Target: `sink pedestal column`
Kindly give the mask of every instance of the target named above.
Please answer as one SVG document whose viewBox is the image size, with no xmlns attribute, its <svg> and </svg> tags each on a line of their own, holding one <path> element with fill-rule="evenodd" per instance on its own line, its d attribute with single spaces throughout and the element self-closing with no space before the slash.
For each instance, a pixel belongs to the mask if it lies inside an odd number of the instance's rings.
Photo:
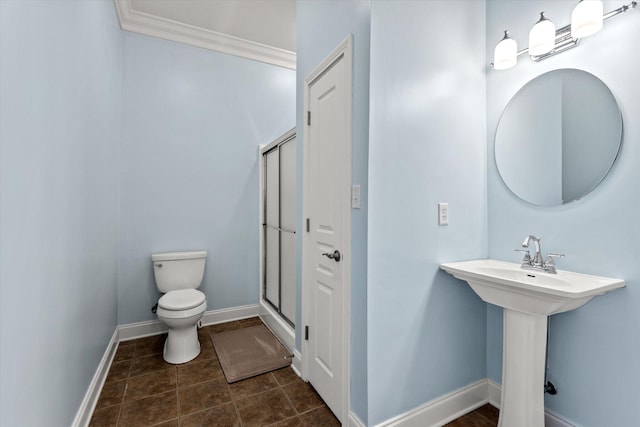
<svg viewBox="0 0 640 427">
<path fill-rule="evenodd" d="M 503 362 L 501 404 L 498 427 L 544 427 L 544 380 L 547 331 L 547 315 L 535 315 L 504 308 Z"/>
</svg>

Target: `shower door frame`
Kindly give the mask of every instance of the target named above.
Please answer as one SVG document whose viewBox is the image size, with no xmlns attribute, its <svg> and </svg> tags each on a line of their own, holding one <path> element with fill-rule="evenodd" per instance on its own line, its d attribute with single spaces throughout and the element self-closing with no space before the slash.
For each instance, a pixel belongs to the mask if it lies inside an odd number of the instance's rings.
<svg viewBox="0 0 640 427">
<path fill-rule="evenodd" d="M 295 127 L 290 130 L 269 144 L 260 146 L 258 158 L 259 162 L 259 256 L 260 267 L 259 288 L 259 296 L 260 316 L 267 325 L 290 350 L 294 351 L 295 347 L 295 319 L 289 319 L 281 312 L 280 308 L 276 306 L 266 298 L 266 240 L 265 236 L 266 230 L 266 176 L 265 157 L 267 153 L 295 139 L 296 137 L 296 129 Z M 281 283 L 279 283 L 279 294 L 278 299 L 281 307 Z M 297 230 L 287 230 L 294 232 L 297 240 Z M 295 313 L 296 318 L 299 313 Z M 295 295 L 294 300 L 298 297 Z"/>
</svg>

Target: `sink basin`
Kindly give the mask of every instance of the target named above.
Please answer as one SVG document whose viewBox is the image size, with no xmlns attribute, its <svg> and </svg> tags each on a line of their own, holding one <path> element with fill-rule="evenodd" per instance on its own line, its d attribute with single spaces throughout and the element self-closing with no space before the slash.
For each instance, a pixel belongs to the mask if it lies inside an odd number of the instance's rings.
<svg viewBox="0 0 640 427">
<path fill-rule="evenodd" d="M 519 264 L 487 259 L 442 264 L 441 268 L 455 277 L 467 281 L 474 291 L 485 301 L 505 308 L 536 315 L 549 315 L 572 310 L 585 304 L 594 297 L 624 286 L 624 280 L 582 274 L 558 270 L 558 274 L 552 274 L 539 271 L 522 269 Z"/>
<path fill-rule="evenodd" d="M 522 269 L 519 264 L 485 259 L 441 264 L 441 268 L 455 277 L 467 281 L 471 287 L 484 301 L 503 307 L 503 365 L 501 403 L 498 427 L 544 427 L 544 383 L 547 323 L 549 315 L 575 309 L 585 304 L 594 297 L 624 286 L 624 280 L 575 273 L 559 270 L 557 274 Z"/>
</svg>

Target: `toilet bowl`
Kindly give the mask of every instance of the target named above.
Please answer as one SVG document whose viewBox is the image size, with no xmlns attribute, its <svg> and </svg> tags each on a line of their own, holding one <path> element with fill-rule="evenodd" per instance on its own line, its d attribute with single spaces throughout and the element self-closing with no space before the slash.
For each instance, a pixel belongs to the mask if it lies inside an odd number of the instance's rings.
<svg viewBox="0 0 640 427">
<path fill-rule="evenodd" d="M 156 284 L 159 290 L 165 294 L 158 300 L 157 316 L 169 329 L 167 338 L 164 345 L 163 357 L 166 362 L 173 364 L 180 364 L 188 362 L 198 356 L 200 352 L 200 344 L 198 340 L 197 326 L 207 307 L 207 303 L 205 295 L 197 289 L 202 282 L 206 257 L 206 251 L 196 252 L 177 252 L 152 255 Z"/>
<path fill-rule="evenodd" d="M 158 303 L 157 316 L 169 329 L 167 338 L 165 342 L 163 354 L 164 360 L 169 363 L 176 364 L 186 363 L 199 355 L 200 351 L 200 346 L 197 335 L 197 324 L 202 317 L 207 307 L 205 295 L 200 291 L 193 289 L 171 291 L 161 297 Z M 180 293 L 193 293 L 186 298 Z"/>
</svg>

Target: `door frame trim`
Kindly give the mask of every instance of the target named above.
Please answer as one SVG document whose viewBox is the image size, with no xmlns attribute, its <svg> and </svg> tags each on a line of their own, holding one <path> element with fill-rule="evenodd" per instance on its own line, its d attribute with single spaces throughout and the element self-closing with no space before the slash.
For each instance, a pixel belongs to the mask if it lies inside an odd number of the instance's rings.
<svg viewBox="0 0 640 427">
<path fill-rule="evenodd" d="M 334 50 L 304 78 L 304 97 L 302 114 L 304 118 L 303 129 L 303 174 L 302 257 L 301 321 L 303 325 L 309 325 L 310 289 L 310 279 L 308 262 L 311 251 L 310 244 L 310 234 L 306 232 L 304 224 L 306 219 L 313 216 L 309 206 L 309 157 L 308 159 L 309 129 L 306 119 L 306 113 L 309 109 L 310 95 L 310 86 L 317 79 L 337 61 L 344 58 L 344 70 L 346 78 L 345 86 L 346 92 L 347 150 L 349 154 L 345 160 L 345 174 L 348 182 L 344 183 L 343 196 L 344 200 L 343 219 L 343 244 L 342 251 L 346 261 L 343 268 L 343 302 L 342 313 L 343 317 L 342 338 L 343 351 L 341 360 L 343 376 L 342 387 L 342 413 L 340 417 L 343 423 L 347 422 L 350 406 L 350 353 L 351 303 L 350 299 L 351 289 L 351 202 L 352 167 L 353 111 L 353 35 L 349 34 Z M 309 380 L 309 359 L 308 342 L 302 336 L 302 375 L 305 380 Z M 301 333 L 305 328 L 299 327 L 296 332 Z"/>
</svg>

